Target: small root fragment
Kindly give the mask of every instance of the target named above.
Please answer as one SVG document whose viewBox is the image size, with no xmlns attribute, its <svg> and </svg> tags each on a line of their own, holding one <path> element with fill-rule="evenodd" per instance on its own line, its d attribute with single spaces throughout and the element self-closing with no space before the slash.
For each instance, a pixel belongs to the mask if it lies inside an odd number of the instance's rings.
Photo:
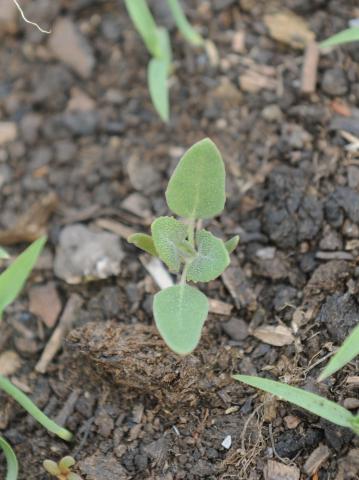
<svg viewBox="0 0 359 480">
<path fill-rule="evenodd" d="M 21 16 L 25 22 L 34 26 L 41 32 L 47 34 L 51 34 L 51 30 L 49 31 L 42 29 L 38 24 L 27 19 L 19 3 L 18 4 L 18 0 L 12 0 L 19 11 L 21 15 Z"/>
</svg>

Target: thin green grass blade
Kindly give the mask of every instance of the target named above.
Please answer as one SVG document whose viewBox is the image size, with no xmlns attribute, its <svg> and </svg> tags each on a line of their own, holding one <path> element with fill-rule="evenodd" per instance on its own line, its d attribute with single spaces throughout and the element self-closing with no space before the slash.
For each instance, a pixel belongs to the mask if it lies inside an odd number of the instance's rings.
<svg viewBox="0 0 359 480">
<path fill-rule="evenodd" d="M 134 25 L 141 37 L 151 55 L 156 57 L 160 55 L 160 47 L 157 32 L 157 26 L 150 10 L 147 4 L 146 0 L 125 0 L 125 4 L 129 15 Z"/>
<path fill-rule="evenodd" d="M 359 41 L 359 27 L 351 27 L 340 32 L 330 37 L 324 41 L 319 44 L 320 48 L 330 47 L 352 42 Z"/>
<path fill-rule="evenodd" d="M 318 379 L 320 382 L 333 374 L 344 366 L 359 354 L 359 323 L 351 333 L 346 339 L 342 345 L 336 353 L 331 359 L 328 364 L 320 375 Z"/>
<path fill-rule="evenodd" d="M 34 242 L 23 252 L 18 256 L 15 260 L 0 276 L 0 319 L 5 308 L 14 301 L 22 289 L 40 254 L 46 241 L 46 237 L 42 237 Z"/>
<path fill-rule="evenodd" d="M 1 375 L 0 376 L 0 389 L 2 390 L 14 399 L 18 403 L 38 422 L 45 428 L 50 432 L 67 441 L 71 441 L 73 435 L 69 431 L 61 427 L 56 423 L 50 419 L 31 401 L 29 397 L 11 383 L 8 379 Z"/>
<path fill-rule="evenodd" d="M 176 24 L 181 33 L 188 42 L 195 46 L 200 46 L 204 44 L 204 41 L 200 34 L 194 29 L 187 19 L 180 4 L 178 0 L 167 0 L 170 9 L 174 18 Z"/>
<path fill-rule="evenodd" d="M 0 447 L 4 453 L 7 464 L 7 471 L 6 475 L 5 480 L 17 480 L 18 476 L 18 470 L 19 470 L 17 458 L 15 453 L 11 446 L 8 443 L 4 438 L 0 436 Z"/>
<path fill-rule="evenodd" d="M 168 122 L 170 113 L 169 100 L 169 91 L 167 79 L 168 75 L 168 64 L 166 60 L 154 58 L 150 60 L 148 67 L 148 83 L 151 99 L 154 106 L 160 117 L 164 122 Z"/>
<path fill-rule="evenodd" d="M 320 396 L 302 389 L 271 380 L 252 376 L 240 375 L 234 375 L 233 378 L 250 386 L 260 389 L 277 396 L 312 413 L 328 420 L 335 424 L 353 429 L 353 422 L 355 418 L 349 411 L 337 404 Z"/>
</svg>

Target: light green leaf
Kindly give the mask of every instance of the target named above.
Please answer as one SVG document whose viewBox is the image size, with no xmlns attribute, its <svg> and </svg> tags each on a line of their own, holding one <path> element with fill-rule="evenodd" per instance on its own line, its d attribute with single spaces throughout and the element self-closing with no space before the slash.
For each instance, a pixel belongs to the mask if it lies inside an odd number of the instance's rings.
<svg viewBox="0 0 359 480">
<path fill-rule="evenodd" d="M 168 72 L 169 72 L 171 68 L 172 58 L 172 53 L 171 48 L 170 37 L 168 32 L 165 28 L 161 27 L 157 28 L 157 33 L 160 49 L 159 53 L 158 58 L 165 61 L 167 65 Z"/>
<path fill-rule="evenodd" d="M 359 325 L 357 325 L 350 335 L 347 337 L 342 345 L 336 353 L 331 359 L 326 367 L 325 367 L 318 380 L 321 381 L 333 374 L 337 371 L 344 366 L 359 354 Z"/>
<path fill-rule="evenodd" d="M 359 41 L 359 27 L 353 27 L 346 29 L 330 37 L 324 41 L 319 44 L 320 48 L 335 46 L 356 41 Z"/>
<path fill-rule="evenodd" d="M 199 46 L 203 45 L 204 41 L 200 35 L 191 25 L 188 21 L 178 0 L 167 0 L 168 4 L 173 16 L 176 23 L 177 27 L 188 42 L 195 46 Z"/>
<path fill-rule="evenodd" d="M 182 259 L 178 245 L 179 245 L 186 240 L 187 232 L 187 227 L 183 224 L 172 217 L 160 217 L 152 223 L 151 227 L 154 244 L 159 256 L 172 272 L 177 272 L 179 271 Z"/>
<path fill-rule="evenodd" d="M 6 250 L 1 247 L 0 248 L 0 259 L 9 259 L 10 257 Z"/>
<path fill-rule="evenodd" d="M 166 197 L 169 208 L 178 215 L 187 218 L 210 218 L 216 216 L 223 210 L 225 202 L 225 170 L 223 161 L 221 155 L 216 146 L 209 138 L 205 138 L 192 146 L 183 156 L 170 179 L 166 192 Z"/>
<path fill-rule="evenodd" d="M 7 471 L 5 480 L 17 480 L 18 476 L 18 463 L 16 455 L 12 448 L 9 444 L 4 438 L 0 436 L 0 448 L 3 452 L 7 463 Z"/>
<path fill-rule="evenodd" d="M 260 389 L 277 396 L 312 413 L 330 421 L 335 424 L 353 429 L 353 421 L 355 418 L 348 410 L 337 404 L 320 396 L 302 389 L 271 380 L 257 377 L 242 375 L 234 375 L 233 378 L 251 386 Z"/>
<path fill-rule="evenodd" d="M 147 4 L 146 0 L 125 0 L 125 4 L 129 15 L 135 27 L 142 38 L 149 52 L 154 56 L 160 56 L 161 48 L 159 42 L 157 27 L 155 21 Z"/>
<path fill-rule="evenodd" d="M 239 236 L 238 234 L 227 241 L 225 242 L 225 246 L 229 254 L 231 254 L 236 248 L 239 242 L 240 237 Z"/>
<path fill-rule="evenodd" d="M 58 464 L 52 460 L 48 460 L 48 459 L 43 461 L 43 466 L 46 471 L 53 476 L 58 476 L 62 473 Z"/>
<path fill-rule="evenodd" d="M 73 457 L 69 456 L 64 456 L 59 462 L 59 464 L 58 464 L 61 471 L 65 471 L 67 473 L 66 469 L 67 470 L 69 470 L 69 468 L 75 465 L 75 460 Z"/>
<path fill-rule="evenodd" d="M 129 243 L 133 244 L 137 247 L 150 254 L 154 256 L 158 256 L 152 237 L 149 235 L 141 233 L 135 233 L 130 236 L 127 240 Z"/>
<path fill-rule="evenodd" d="M 169 92 L 167 79 L 168 75 L 168 65 L 166 60 L 154 58 L 150 60 L 148 67 L 148 84 L 152 102 L 158 114 L 164 122 L 168 122 L 170 113 L 169 112 Z"/>
<path fill-rule="evenodd" d="M 172 350 L 177 354 L 184 355 L 191 353 L 196 347 L 200 339 L 202 328 L 208 314 L 208 301 L 205 295 L 195 288 L 184 284 L 180 284 L 163 290 L 155 295 L 153 307 L 156 324 L 161 335 L 168 346 Z"/>
<path fill-rule="evenodd" d="M 46 241 L 46 237 L 42 237 L 34 242 L 22 253 L 14 261 L 0 276 L 0 320 L 4 309 L 16 299 L 35 264 L 41 252 Z"/>
<path fill-rule="evenodd" d="M 187 280 L 197 282 L 208 282 L 218 277 L 226 269 L 230 262 L 230 260 L 228 252 L 223 241 L 205 230 L 200 230 L 196 235 L 196 240 L 198 252 L 197 256 L 192 261 L 189 265 L 187 273 Z"/>
<path fill-rule="evenodd" d="M 354 418 L 353 416 L 352 423 L 352 428 L 354 432 L 358 435 L 359 435 L 359 416 L 355 416 Z"/>
</svg>

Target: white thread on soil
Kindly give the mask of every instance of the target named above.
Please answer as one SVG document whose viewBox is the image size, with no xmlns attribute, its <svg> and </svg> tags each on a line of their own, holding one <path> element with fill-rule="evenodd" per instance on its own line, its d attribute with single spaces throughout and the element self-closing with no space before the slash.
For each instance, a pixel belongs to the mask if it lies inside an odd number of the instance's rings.
<svg viewBox="0 0 359 480">
<path fill-rule="evenodd" d="M 13 1 L 20 13 L 22 17 L 25 22 L 34 26 L 41 32 L 46 34 L 50 34 L 51 32 L 51 30 L 49 31 L 42 29 L 38 24 L 27 19 L 22 9 L 17 0 L 13 0 Z"/>
</svg>

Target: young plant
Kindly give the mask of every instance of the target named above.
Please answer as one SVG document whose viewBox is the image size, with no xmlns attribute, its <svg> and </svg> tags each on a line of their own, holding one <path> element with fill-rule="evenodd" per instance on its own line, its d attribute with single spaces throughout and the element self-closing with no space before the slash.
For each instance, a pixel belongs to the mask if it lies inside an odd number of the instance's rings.
<svg viewBox="0 0 359 480">
<path fill-rule="evenodd" d="M 359 436 L 359 415 L 355 416 L 348 410 L 341 406 L 316 394 L 272 380 L 252 376 L 240 375 L 233 375 L 234 379 L 256 388 L 260 389 L 277 396 L 312 413 L 332 422 L 340 426 L 349 428 Z"/>
<path fill-rule="evenodd" d="M 331 359 L 326 367 L 325 367 L 318 380 L 321 381 L 333 374 L 344 366 L 348 363 L 359 354 L 359 325 L 357 325 L 352 332 L 346 339 L 343 344 L 336 353 Z"/>
<path fill-rule="evenodd" d="M 43 463 L 45 470 L 51 475 L 55 477 L 59 480 L 82 480 L 80 476 L 75 473 L 71 471 L 72 468 L 75 464 L 75 459 L 70 456 L 63 457 L 58 463 L 51 460 L 45 460 Z"/>
<path fill-rule="evenodd" d="M 200 220 L 214 217 L 222 212 L 225 202 L 225 169 L 221 155 L 216 146 L 210 139 L 206 138 L 192 146 L 181 159 L 170 179 L 166 192 L 166 198 L 169 209 L 175 214 L 186 219 L 182 221 L 166 216 L 156 219 L 151 226 L 152 236 L 140 233 L 130 236 L 128 241 L 150 254 L 159 257 L 167 266 L 171 272 L 177 274 L 181 271 L 179 284 L 165 289 L 155 295 L 153 308 L 156 325 L 166 344 L 177 354 L 186 355 L 195 349 L 199 341 L 202 328 L 208 313 L 208 301 L 205 295 L 186 282 L 208 282 L 220 276 L 230 263 L 229 255 L 237 246 L 240 237 L 236 236 L 225 243 L 208 231 L 200 227 Z"/>
<path fill-rule="evenodd" d="M 125 0 L 125 4 L 129 15 L 135 27 L 152 57 L 149 63 L 147 73 L 149 90 L 152 102 L 162 120 L 166 122 L 169 120 L 169 100 L 168 79 L 171 69 L 172 58 L 170 40 L 168 31 L 162 27 L 158 27 L 149 8 L 146 0 Z M 192 27 L 185 16 L 178 0 L 167 0 L 171 12 L 178 28 L 187 41 L 193 45 L 200 46 L 204 43 L 202 38 Z"/>
<path fill-rule="evenodd" d="M 0 276 L 0 319 L 5 308 L 12 303 L 20 292 L 25 282 L 36 262 L 46 241 L 45 236 L 36 241 L 21 254 L 17 258 Z M 14 399 L 18 403 L 36 420 L 49 431 L 67 441 L 71 440 L 72 434 L 67 430 L 59 426 L 40 411 L 32 401 L 20 390 L 16 387 L 4 376 L 0 375 L 0 390 L 2 390 Z M 7 473 L 6 480 L 16 480 L 18 475 L 18 463 L 14 452 L 11 447 L 4 438 L 0 436 L 0 448 L 4 453 L 7 463 Z"/>
<path fill-rule="evenodd" d="M 320 43 L 320 47 L 322 48 L 336 46 L 343 44 L 359 41 L 359 27 L 355 26 L 344 30 L 330 37 L 324 41 Z"/>
</svg>

